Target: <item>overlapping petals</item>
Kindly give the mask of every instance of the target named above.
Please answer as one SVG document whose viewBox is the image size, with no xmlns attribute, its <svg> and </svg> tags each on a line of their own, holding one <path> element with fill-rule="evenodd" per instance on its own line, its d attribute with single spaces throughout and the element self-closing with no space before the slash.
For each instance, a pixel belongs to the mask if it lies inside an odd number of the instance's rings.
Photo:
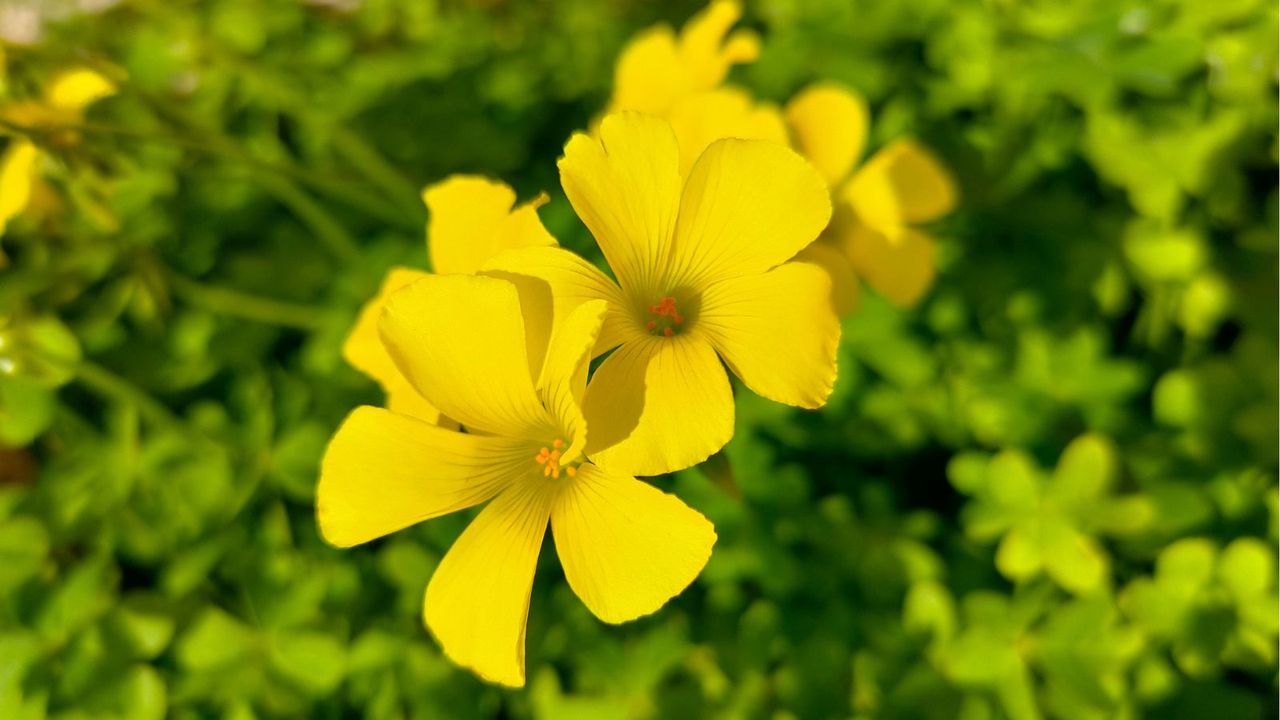
<svg viewBox="0 0 1280 720">
<path fill-rule="evenodd" d="M 708 146 L 682 180 L 677 139 L 666 121 L 635 113 L 606 116 L 595 137 L 577 135 L 568 143 L 560 165 L 562 182 L 572 205 L 602 247 L 620 284 L 579 268 L 566 252 L 551 250 L 512 251 L 497 260 L 504 272 L 541 278 L 550 290 L 555 314 L 562 315 L 587 298 L 609 303 L 609 343 L 597 343 L 597 353 L 619 345 L 597 370 L 585 401 L 587 408 L 610 408 L 593 432 L 589 447 L 600 465 L 650 476 L 694 465 L 722 447 L 733 432 L 733 399 L 721 359 L 744 369 L 743 381 L 774 399 L 806 408 L 823 404 L 835 375 L 835 347 L 839 331 L 824 277 L 811 265 L 775 272 L 817 237 L 829 219 L 830 203 L 826 186 L 816 171 L 787 147 L 762 140 L 721 139 Z M 793 342 L 792 346 L 767 351 L 782 363 L 797 362 L 775 378 L 767 367 L 756 368 L 746 357 L 767 347 L 771 339 Z"/>
<path fill-rule="evenodd" d="M 591 412 L 586 387 L 589 362 L 610 308 L 604 300 L 583 300 L 556 322 L 529 318 L 552 311 L 548 303 L 523 304 L 526 293 L 501 277 L 426 274 L 389 293 L 378 324 L 388 355 L 424 400 L 460 422 L 466 431 L 449 430 L 392 410 L 360 407 L 340 427 L 325 454 L 316 504 L 321 532 L 332 544 L 347 546 L 369 541 L 417 522 L 489 501 L 446 555 L 430 581 L 424 601 L 424 621 L 451 659 L 493 682 L 516 686 L 524 684 L 524 638 L 534 572 L 544 533 L 550 524 L 571 585 L 602 620 L 618 622 L 655 611 L 690 583 L 705 564 L 716 536 L 710 522 L 681 502 L 617 469 L 605 472 L 588 458 L 597 419 Z M 536 364 L 528 362 L 526 334 L 531 326 L 551 334 L 535 344 L 546 351 Z"/>
<path fill-rule="evenodd" d="M 430 214 L 427 229 L 427 244 L 433 267 L 439 273 L 474 273 L 488 260 L 509 248 L 552 247 L 557 244 L 538 218 L 537 209 L 547 201 L 545 195 L 517 206 L 515 192 L 503 183 L 478 176 L 456 175 L 424 189 L 423 198 Z M 427 275 L 426 271 L 397 267 L 389 271 L 375 297 L 364 305 L 343 346 L 343 357 L 354 367 L 376 381 L 387 394 L 387 408 L 435 423 L 449 425 L 451 420 L 442 416 L 408 381 L 387 352 L 378 334 L 378 322 L 388 298 L 396 291 Z M 547 336 L 543 327 L 528 335 L 536 340 L 527 352 L 532 363 L 541 362 Z"/>
<path fill-rule="evenodd" d="M 506 184 L 482 177 L 457 175 L 424 189 L 422 196 L 430 214 L 427 231 L 429 252 L 433 270 L 437 273 L 474 273 L 488 260 L 506 249 L 536 246 L 556 246 L 556 241 L 546 230 L 537 215 L 537 209 L 548 201 L 547 195 L 541 195 L 529 202 L 516 206 L 516 193 Z"/>
<path fill-rule="evenodd" d="M 887 299 L 901 306 L 912 306 L 925 294 L 936 273 L 936 249 L 934 240 L 916 226 L 938 219 L 955 209 L 957 195 L 955 184 L 943 165 L 925 148 L 910 138 L 897 139 L 877 152 L 863 165 L 853 170 L 865 146 L 867 130 L 866 101 L 845 88 L 823 84 L 802 91 L 787 104 L 786 115 L 798 148 L 823 171 L 838 204 L 836 217 L 824 238 L 845 254 L 854 273 Z M 835 304 L 847 307 L 853 278 L 834 265 L 831 276 L 835 287 Z"/>
<path fill-rule="evenodd" d="M 710 5 L 687 22 L 678 36 L 668 25 L 659 25 L 642 32 L 625 47 L 615 69 L 614 92 L 607 111 L 634 110 L 663 117 L 681 101 L 695 94 L 714 89 L 722 82 L 733 65 L 754 60 L 759 55 L 759 38 L 749 30 L 729 30 L 741 15 L 741 6 L 733 0 L 714 0 Z"/>
</svg>

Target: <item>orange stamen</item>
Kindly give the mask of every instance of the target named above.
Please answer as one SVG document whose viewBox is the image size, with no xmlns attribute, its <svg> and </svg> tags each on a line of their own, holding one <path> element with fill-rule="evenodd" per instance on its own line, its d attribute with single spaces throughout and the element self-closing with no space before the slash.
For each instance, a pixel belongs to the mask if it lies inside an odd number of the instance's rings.
<svg viewBox="0 0 1280 720">
<path fill-rule="evenodd" d="M 648 320 L 645 325 L 647 331 L 655 333 L 660 329 L 664 337 L 672 337 L 675 332 L 675 327 L 684 324 L 685 318 L 678 310 L 676 306 L 676 299 L 672 296 L 663 296 L 659 302 L 648 307 L 649 312 L 658 318 Z"/>
<path fill-rule="evenodd" d="M 576 467 L 562 467 L 559 461 L 563 454 L 562 449 L 565 445 L 565 440 L 557 438 L 552 443 L 552 449 L 543 446 L 535 457 L 535 461 L 543 467 L 543 476 L 555 479 L 559 479 L 562 470 L 568 473 L 570 477 L 576 476 Z"/>
</svg>

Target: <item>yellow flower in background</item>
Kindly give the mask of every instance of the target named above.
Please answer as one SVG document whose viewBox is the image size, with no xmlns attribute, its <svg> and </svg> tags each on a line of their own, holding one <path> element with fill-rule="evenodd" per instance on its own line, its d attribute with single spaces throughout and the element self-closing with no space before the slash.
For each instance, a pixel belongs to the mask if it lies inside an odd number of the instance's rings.
<svg viewBox="0 0 1280 720">
<path fill-rule="evenodd" d="M 511 686 L 524 685 L 524 637 L 535 567 L 548 523 L 569 585 L 595 615 L 606 622 L 620 623 L 655 611 L 690 584 L 705 565 L 717 536 L 710 522 L 676 498 L 638 480 L 617 464 L 605 471 L 590 460 L 597 423 L 608 425 L 584 403 L 588 364 L 608 309 L 603 301 L 582 302 L 549 332 L 531 330 L 551 327 L 549 303 L 524 300 L 513 284 L 498 278 L 457 275 L 426 276 L 389 296 L 379 324 L 388 354 L 424 399 L 470 431 L 451 431 L 406 414 L 368 406 L 356 409 L 337 431 L 324 456 L 316 503 L 320 530 L 329 543 L 348 548 L 428 519 L 490 501 L 451 547 L 429 582 L 424 603 L 424 620 L 450 658 L 488 680 Z"/>
<path fill-rule="evenodd" d="M 752 31 L 740 29 L 730 33 L 730 28 L 741 17 L 741 6 L 733 0 L 715 0 L 687 22 L 678 35 L 666 24 L 657 25 L 641 32 L 624 48 L 615 67 L 614 90 L 606 114 L 624 110 L 634 110 L 665 118 L 681 100 L 719 87 L 733 65 L 755 60 L 759 54 L 759 39 Z"/>
<path fill-rule="evenodd" d="M 728 137 L 770 140 L 787 145 L 787 130 L 780 113 L 771 105 L 758 103 L 746 90 L 722 84 L 733 65 L 754 61 L 759 56 L 759 37 L 746 29 L 729 30 L 742 14 L 741 4 L 733 0 L 716 0 L 688 20 L 677 36 L 671 28 L 663 23 L 640 32 L 623 50 L 616 66 L 613 93 L 605 112 L 637 111 L 669 120 L 680 144 L 680 172 L 685 176 L 704 149 L 716 140 Z"/>
<path fill-rule="evenodd" d="M 936 242 L 916 226 L 935 220 L 955 208 L 956 192 L 946 168 L 914 140 L 902 139 L 889 144 L 854 173 L 854 166 L 864 152 L 869 125 L 865 101 L 851 91 L 831 84 L 819 84 L 801 91 L 781 111 L 770 103 L 758 102 L 747 90 L 722 84 L 732 64 L 754 61 L 759 51 L 759 39 L 747 30 L 728 31 L 741 15 L 741 7 L 731 0 L 719 0 L 688 20 L 677 41 L 670 28 L 661 25 L 642 32 L 625 48 L 617 66 L 610 110 L 638 110 L 669 119 L 678 139 L 683 176 L 706 147 L 719 138 L 762 139 L 793 146 L 817 167 L 832 189 L 835 205 L 832 224 L 822 239 L 805 250 L 801 259 L 821 265 L 833 276 L 833 301 L 842 315 L 856 307 L 859 277 L 898 306 L 913 306 L 928 289 L 936 273 Z M 681 52 L 686 42 L 699 50 Z"/>
<path fill-rule="evenodd" d="M 537 209 L 548 200 L 545 195 L 517 206 L 515 192 L 505 184 L 482 177 L 457 175 L 423 190 L 423 200 L 430 212 L 426 235 L 431 265 L 437 274 L 474 274 L 484 262 L 505 249 L 533 246 L 557 246 L 556 240 L 545 230 L 537 215 Z M 389 271 L 377 295 L 364 306 L 343 347 L 343 355 L 351 365 L 379 383 L 387 395 L 387 407 L 396 412 L 411 415 L 433 423 L 442 422 L 440 415 L 402 375 L 385 349 L 378 335 L 378 321 L 387 299 L 396 291 L 429 274 L 421 270 L 397 267 Z"/>
<path fill-rule="evenodd" d="M 594 355 L 614 349 L 596 371 L 584 402 L 587 413 L 596 417 L 586 450 L 599 465 L 652 476 L 692 466 L 719 450 L 733 436 L 734 401 L 723 363 L 753 391 L 777 402 L 808 408 L 823 406 L 835 381 L 839 323 L 829 301 L 830 278 L 819 266 L 790 260 L 817 237 L 831 216 L 828 190 L 817 172 L 790 148 L 768 141 L 724 139 L 712 143 L 682 177 L 677 139 L 667 121 L 636 113 L 622 113 L 604 118 L 596 137 L 576 133 L 559 163 L 562 185 L 574 209 L 596 239 L 618 282 L 570 252 L 550 247 L 508 251 L 489 263 L 486 270 L 519 279 L 529 296 L 550 294 L 557 322 L 583 302 L 603 299 L 609 306 Z"/>
<path fill-rule="evenodd" d="M 806 88 L 787 104 L 786 115 L 797 149 L 813 162 L 831 187 L 836 204 L 832 225 L 823 238 L 842 250 L 854 274 L 897 305 L 912 306 L 929 288 L 936 273 L 936 244 L 919 226 L 953 211 L 958 194 L 948 171 L 932 154 L 912 139 L 902 138 L 888 144 L 855 170 L 855 164 L 864 152 L 868 129 L 868 112 L 865 101 L 848 89 L 826 83 Z M 842 280 L 838 275 L 834 281 L 852 284 L 852 276 Z"/>
<path fill-rule="evenodd" d="M 93 70 L 78 68 L 61 73 L 50 82 L 41 99 L 12 103 L 0 108 L 0 118 L 14 127 L 47 130 L 55 130 L 81 122 L 85 110 L 94 102 L 115 93 L 115 85 Z M 2 235 L 9 221 L 25 210 L 38 193 L 40 181 L 38 171 L 41 152 L 35 144 L 25 137 L 12 137 L 0 160 L 0 235 Z M 12 134 L 1 127 L 0 134 Z"/>
</svg>

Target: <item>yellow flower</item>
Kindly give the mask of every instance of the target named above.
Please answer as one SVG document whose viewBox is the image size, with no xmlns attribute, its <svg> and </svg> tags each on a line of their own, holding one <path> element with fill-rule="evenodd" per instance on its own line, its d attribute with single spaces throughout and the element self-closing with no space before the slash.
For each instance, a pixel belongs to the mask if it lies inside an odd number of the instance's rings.
<svg viewBox="0 0 1280 720">
<path fill-rule="evenodd" d="M 688 21 L 677 39 L 669 26 L 656 26 L 640 33 L 624 50 L 616 68 L 614 93 L 609 104 L 610 111 L 637 110 L 669 119 L 679 143 L 681 175 L 685 175 L 708 144 L 722 138 L 764 139 L 794 146 L 815 165 L 832 188 L 836 207 L 832 223 L 822 241 L 807 248 L 799 258 L 822 266 L 833 276 L 833 299 L 841 315 L 852 310 L 857 303 L 858 276 L 897 305 L 911 306 L 921 298 L 935 276 L 936 243 L 915 226 L 935 220 L 955 208 L 956 191 L 947 171 L 927 150 L 908 138 L 891 143 L 849 177 L 864 149 L 869 119 L 865 102 L 848 90 L 827 83 L 810 87 L 793 98 L 783 113 L 769 103 L 758 102 L 745 90 L 721 85 L 733 64 L 753 61 L 759 53 L 759 39 L 744 29 L 725 36 L 741 14 L 740 6 L 731 0 L 718 0 Z"/>
<path fill-rule="evenodd" d="M 498 278 L 461 275 L 427 276 L 390 295 L 380 321 L 381 336 L 397 367 L 431 405 L 461 422 L 470 432 L 451 431 L 409 415 L 367 406 L 356 409 L 338 429 L 323 458 L 317 501 L 319 528 L 329 543 L 346 548 L 434 517 L 490 501 L 453 545 L 429 581 L 424 604 L 424 620 L 450 658 L 488 680 L 513 687 L 524 684 L 524 638 L 534 570 L 548 523 L 568 582 L 591 611 L 605 622 L 620 623 L 655 611 L 690 584 L 705 565 L 716 538 L 712 525 L 697 511 L 615 466 L 607 471 L 591 462 L 589 450 L 598 420 L 583 404 L 589 359 L 608 308 L 602 301 L 580 303 L 551 333 L 550 305 L 535 298 L 525 302 L 514 284 Z"/>
<path fill-rule="evenodd" d="M 824 404 L 835 380 L 839 324 L 829 301 L 830 279 L 818 266 L 788 261 L 819 235 L 831 214 L 827 189 L 818 173 L 791 149 L 764 140 L 721 139 L 710 145 L 682 178 L 676 138 L 667 122 L 635 112 L 606 116 L 596 137 L 578 133 L 568 143 L 559 164 L 562 184 L 570 202 L 599 244 L 618 282 L 568 251 L 544 247 L 506 252 L 486 266 L 490 270 L 541 281 L 540 291 L 551 295 L 557 320 L 585 301 L 603 299 L 609 308 L 594 354 L 615 349 L 597 370 L 584 403 L 589 414 L 598 414 L 587 449 L 598 464 L 649 476 L 692 466 L 720 449 L 733 434 L 733 395 L 721 360 L 752 390 L 775 401 L 812 409 Z"/>
<path fill-rule="evenodd" d="M 786 115 L 797 148 L 820 170 L 833 191 L 837 210 L 826 237 L 844 252 L 854 273 L 891 301 L 902 306 L 914 305 L 923 295 L 935 277 L 935 241 L 915 226 L 935 220 L 955 209 L 957 192 L 946 168 L 927 150 L 909 138 L 895 140 L 871 157 L 863 166 L 853 170 L 865 147 L 869 114 L 864 100 L 847 89 L 823 83 L 803 90 L 787 104 Z"/>
<path fill-rule="evenodd" d="M 755 60 L 759 53 L 759 39 L 752 31 L 744 30 L 728 31 L 741 15 L 741 6 L 733 0 L 713 0 L 706 9 L 692 17 L 681 30 L 678 37 L 668 25 L 661 24 L 640 32 L 623 50 L 615 67 L 614 90 L 607 112 L 635 110 L 665 118 L 679 102 L 694 95 L 718 88 L 733 65 Z"/>
<path fill-rule="evenodd" d="M 515 207 L 516 193 L 505 184 L 480 177 L 458 175 L 423 190 L 423 199 L 430 213 L 427 232 L 429 254 L 435 273 L 475 273 L 485 261 L 505 249 L 532 246 L 556 246 L 556 240 L 543 228 L 536 211 L 548 198 L 541 196 L 530 202 Z M 397 267 L 389 271 L 377 295 L 364 306 L 343 347 L 343 354 L 349 363 L 379 383 L 387 394 L 387 408 L 437 424 L 442 421 L 439 412 L 422 397 L 397 369 L 378 336 L 378 319 L 387 300 L 394 292 L 427 275 L 426 271 Z"/>
<path fill-rule="evenodd" d="M 54 130 L 80 122 L 87 107 L 98 100 L 114 94 L 115 86 L 108 80 L 94 71 L 82 67 L 61 73 L 46 87 L 43 99 L 14 103 L 0 109 L 0 117 L 12 124 L 21 127 Z M 33 143 L 23 137 L 11 140 L 0 159 L 0 235 L 3 234 L 8 222 L 26 209 L 38 188 L 39 178 L 37 171 L 41 153 Z"/>
</svg>

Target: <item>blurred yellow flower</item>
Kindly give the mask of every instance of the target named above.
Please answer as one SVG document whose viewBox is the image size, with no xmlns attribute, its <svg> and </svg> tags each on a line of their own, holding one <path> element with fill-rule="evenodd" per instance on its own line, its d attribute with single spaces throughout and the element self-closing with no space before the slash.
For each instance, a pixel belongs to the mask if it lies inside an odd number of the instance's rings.
<svg viewBox="0 0 1280 720">
<path fill-rule="evenodd" d="M 670 26 L 662 24 L 643 30 L 623 49 L 615 68 L 613 96 L 606 112 L 634 110 L 665 117 L 682 101 L 690 97 L 719 87 L 733 65 L 755 60 L 759 53 L 759 39 L 752 31 L 740 29 L 730 34 L 729 30 L 742 14 L 740 4 L 733 0 L 713 0 L 708 7 L 691 18 L 677 36 Z"/>
<path fill-rule="evenodd" d="M 505 249 L 533 246 L 556 246 L 556 240 L 543 228 L 536 211 L 547 199 L 545 195 L 516 207 L 514 190 L 502 183 L 481 177 L 457 175 L 427 188 L 421 194 L 430 214 L 426 233 L 429 253 L 434 272 L 445 274 L 470 274 L 476 272 L 485 261 Z M 364 305 L 343 347 L 343 355 L 351 365 L 379 383 L 387 395 L 387 407 L 396 412 L 411 415 L 433 423 L 441 423 L 441 416 L 399 372 L 378 336 L 378 319 L 387 300 L 394 292 L 427 275 L 424 271 L 397 266 L 389 271 L 377 295 Z"/>
<path fill-rule="evenodd" d="M 833 222 L 823 238 L 842 250 L 855 274 L 891 301 L 902 306 L 913 306 L 923 295 L 934 279 L 936 249 L 934 240 L 916 226 L 936 219 L 954 210 L 958 193 L 947 169 L 926 149 L 910 138 L 897 139 L 873 155 L 864 165 L 853 169 L 864 151 L 869 123 L 866 101 L 849 90 L 829 83 L 809 87 L 792 98 L 785 110 L 795 145 L 818 169 L 831 187 L 836 204 Z M 837 274 L 834 282 L 853 285 L 852 275 L 843 279 Z"/>
<path fill-rule="evenodd" d="M 741 7 L 732 0 L 718 0 L 690 19 L 677 37 L 665 24 L 641 32 L 624 50 L 616 68 L 614 92 L 608 106 L 610 111 L 637 110 L 668 119 L 679 143 L 681 175 L 686 175 L 699 155 L 710 143 L 722 138 L 763 139 L 793 146 L 811 161 L 832 189 L 835 206 L 832 224 L 821 241 L 808 247 L 798 259 L 822 265 L 832 276 L 834 301 L 841 315 L 852 310 L 857 303 L 858 277 L 897 305 L 911 306 L 925 294 L 936 272 L 934 240 L 915 226 L 937 219 L 954 209 L 957 192 L 946 168 L 918 143 L 904 138 L 890 144 L 853 172 L 865 148 L 869 115 L 862 97 L 833 84 L 816 84 L 797 94 L 783 110 L 756 100 L 744 89 L 722 85 L 732 64 L 754 61 L 759 52 L 759 38 L 748 30 L 728 31 L 741 15 Z"/>
<path fill-rule="evenodd" d="M 114 94 L 116 87 L 103 76 L 88 68 L 78 68 L 63 72 L 50 81 L 41 99 L 12 103 L 0 108 L 0 118 L 10 125 L 26 129 L 57 130 L 80 123 L 87 107 L 98 100 Z M 41 154 L 37 146 L 25 137 L 13 137 L 0 158 L 0 235 L 2 235 L 9 221 L 25 210 L 38 191 L 39 179 L 38 168 Z M 0 134 L 13 134 L 5 129 L 0 129 Z"/>
<path fill-rule="evenodd" d="M 491 276 L 428 275 L 389 296 L 379 324 L 386 350 L 409 381 L 433 407 L 460 421 L 470 432 L 450 431 L 409 415 L 372 407 L 359 407 L 343 422 L 324 455 L 317 499 L 319 529 L 331 544 L 346 547 L 372 540 L 418 522 L 490 501 L 456 541 L 432 576 L 425 595 L 424 620 L 450 659 L 492 682 L 521 687 L 525 680 L 524 637 L 535 567 L 548 522 L 569 584 L 593 613 L 606 622 L 620 623 L 655 611 L 690 584 L 705 565 L 717 536 L 710 522 L 676 498 L 636 479 L 618 465 L 603 470 L 589 460 L 596 423 L 609 424 L 584 403 L 588 363 L 608 309 L 602 300 L 579 303 L 551 332 L 550 305 L 544 300 L 522 298 L 514 284 Z"/>
<path fill-rule="evenodd" d="M 839 322 L 829 303 L 830 277 L 813 264 L 788 262 L 819 235 L 831 216 L 828 190 L 816 171 L 788 147 L 767 141 L 724 139 L 711 143 L 684 177 L 680 172 L 680 151 L 671 126 L 659 118 L 628 112 L 605 117 L 596 136 L 575 134 L 559 163 L 562 185 L 574 209 L 596 239 L 618 282 L 568 251 L 548 247 L 506 252 L 487 265 L 487 270 L 543 281 L 534 291 L 551 294 L 557 320 L 587 300 L 606 300 L 609 309 L 593 354 L 614 350 L 596 370 L 584 406 L 598 414 L 587 449 L 598 464 L 652 476 L 692 466 L 720 449 L 734 433 L 734 401 L 722 360 L 750 389 L 772 400 L 806 408 L 823 406 L 835 380 Z"/>
</svg>

